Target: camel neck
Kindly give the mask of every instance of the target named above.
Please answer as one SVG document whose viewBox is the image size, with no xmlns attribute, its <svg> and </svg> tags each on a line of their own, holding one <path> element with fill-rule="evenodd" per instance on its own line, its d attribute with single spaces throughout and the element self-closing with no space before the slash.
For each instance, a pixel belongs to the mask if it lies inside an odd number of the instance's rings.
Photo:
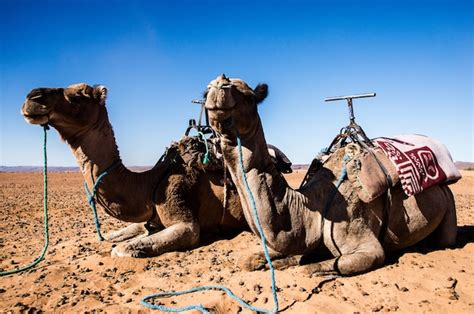
<svg viewBox="0 0 474 314">
<path fill-rule="evenodd" d="M 258 234 L 258 230 L 253 222 L 251 210 L 244 180 L 241 175 L 240 162 L 239 158 L 240 150 L 243 158 L 243 170 L 247 178 L 250 190 L 254 197 L 257 209 L 262 226 L 270 247 L 277 251 L 294 254 L 298 254 L 318 245 L 321 238 L 321 211 L 308 209 L 308 205 L 312 205 L 314 201 L 311 197 L 289 187 L 283 176 L 274 165 L 268 152 L 263 130 L 260 121 L 254 131 L 241 137 L 242 145 L 240 149 L 234 141 L 225 136 L 221 143 L 223 152 L 233 180 L 236 184 L 242 203 L 246 219 L 253 231 Z"/>
<path fill-rule="evenodd" d="M 99 124 L 98 123 L 87 131 L 74 138 L 74 140 L 68 140 L 69 144 L 85 178 L 92 176 L 96 177 L 108 168 L 117 163 L 121 163 L 121 160 L 112 127 L 109 122 L 106 114 Z"/>
<path fill-rule="evenodd" d="M 149 171 L 142 173 L 134 173 L 127 169 L 122 163 L 116 142 L 113 130 L 110 124 L 105 111 L 99 123 L 72 138 L 66 139 L 79 165 L 85 181 L 89 187 L 94 186 L 96 179 L 106 170 L 110 170 L 99 186 L 96 194 L 99 202 L 107 213 L 114 217 L 125 221 L 136 222 L 140 222 L 147 221 L 152 215 L 153 172 L 158 170 Z M 130 197 L 123 197 L 126 195 L 130 195 Z"/>
</svg>

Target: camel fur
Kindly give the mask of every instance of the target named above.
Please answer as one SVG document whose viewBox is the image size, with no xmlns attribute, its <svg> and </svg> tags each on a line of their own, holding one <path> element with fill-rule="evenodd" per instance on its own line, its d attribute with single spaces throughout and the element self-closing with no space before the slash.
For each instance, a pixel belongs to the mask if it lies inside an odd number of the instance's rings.
<svg viewBox="0 0 474 314">
<path fill-rule="evenodd" d="M 48 124 L 55 128 L 70 147 L 79 165 L 87 185 L 91 188 L 98 176 L 108 167 L 118 161 L 118 165 L 105 176 L 97 191 L 97 201 L 108 214 L 120 220 L 135 223 L 123 229 L 112 233 L 106 238 L 113 242 L 121 242 L 112 250 L 112 255 L 117 256 L 146 257 L 155 256 L 171 251 L 192 249 L 199 244 L 201 232 L 243 230 L 248 228 L 243 216 L 239 198 L 235 189 L 228 188 L 226 197 L 224 196 L 223 169 L 205 169 L 199 165 L 186 165 L 179 157 L 180 163 L 175 160 L 184 153 L 179 143 L 170 149 L 162 161 L 150 170 L 142 173 L 132 172 L 122 164 L 112 128 L 108 118 L 107 109 L 105 105 L 107 90 L 104 86 L 90 86 L 82 83 L 63 88 L 35 88 L 28 94 L 21 111 L 26 121 L 32 124 Z"/>
<path fill-rule="evenodd" d="M 301 188 L 297 190 L 290 188 L 284 178 L 271 161 L 267 151 L 265 137 L 257 105 L 268 95 L 268 85 L 260 84 L 253 90 L 241 79 L 230 79 L 221 74 L 207 86 L 205 107 L 208 111 L 211 125 L 221 134 L 221 149 L 233 180 L 240 196 L 245 217 L 253 233 L 258 234 L 244 181 L 240 171 L 237 134 L 242 142 L 243 169 L 256 203 L 256 207 L 268 245 L 274 251 L 274 257 L 282 254 L 296 256 L 317 252 L 327 248 L 335 258 L 302 266 L 311 275 L 328 274 L 351 275 L 375 269 L 383 264 L 386 252 L 403 249 L 428 237 L 442 248 L 455 244 L 457 227 L 455 206 L 453 195 L 446 185 L 434 186 L 414 196 L 406 197 L 399 183 L 390 189 L 392 200 L 387 217 L 383 217 L 385 199 L 382 195 L 367 203 L 360 200 L 349 179 L 344 180 L 338 188 L 336 184 L 343 168 L 346 148 L 342 148 L 332 154 Z M 255 255 L 248 261 L 248 265 L 258 265 L 262 255 Z M 383 237 L 379 239 L 384 222 L 387 226 Z"/>
</svg>

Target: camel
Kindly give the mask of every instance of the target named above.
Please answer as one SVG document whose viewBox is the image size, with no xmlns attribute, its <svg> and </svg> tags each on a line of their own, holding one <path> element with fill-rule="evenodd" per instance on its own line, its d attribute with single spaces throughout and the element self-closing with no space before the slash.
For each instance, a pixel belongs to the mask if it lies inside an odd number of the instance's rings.
<svg viewBox="0 0 474 314">
<path fill-rule="evenodd" d="M 21 111 L 28 123 L 38 125 L 48 124 L 57 130 L 63 140 L 69 145 L 79 165 L 87 186 L 92 187 L 100 174 L 107 168 L 111 169 L 98 187 L 96 196 L 98 202 L 110 216 L 133 224 L 106 237 L 109 241 L 120 242 L 112 251 L 112 256 L 146 257 L 157 256 L 166 252 L 191 249 L 197 246 L 202 232 L 229 231 L 240 231 L 249 229 L 245 221 L 237 192 L 227 183 L 227 189 L 223 186 L 223 169 L 206 169 L 202 164 L 188 165 L 182 161 L 176 162 L 185 152 L 176 144 L 174 148 L 175 152 L 168 151 L 161 161 L 150 170 L 140 173 L 133 172 L 123 166 L 105 104 L 107 93 L 106 86 L 91 86 L 82 83 L 63 88 L 34 88 L 27 96 Z"/>
<path fill-rule="evenodd" d="M 348 179 L 338 183 L 342 171 L 344 148 L 335 151 L 301 188 L 296 190 L 289 187 L 284 178 L 272 163 L 265 147 L 266 141 L 257 105 L 268 96 L 268 85 L 259 83 L 254 90 L 242 79 L 230 79 L 222 75 L 210 82 L 205 93 L 205 107 L 208 111 L 210 123 L 221 135 L 221 149 L 233 181 L 239 193 L 245 217 L 253 233 L 259 234 L 252 212 L 250 193 L 255 200 L 256 210 L 269 248 L 273 250 L 272 258 L 277 258 L 279 254 L 296 257 L 326 250 L 334 256 L 330 259 L 308 263 L 298 260 L 304 272 L 311 276 L 324 275 L 354 275 L 372 270 L 384 264 L 385 253 L 411 246 L 426 238 L 443 248 L 455 244 L 457 228 L 456 214 L 453 194 L 446 185 L 436 185 L 408 198 L 398 184 L 391 188 L 392 202 L 388 212 L 388 216 L 384 216 L 384 197 L 379 197 L 368 203 L 361 202 Z M 248 263 L 252 267 L 260 264 L 261 255 L 254 255 Z M 241 170 L 239 153 L 243 157 Z M 386 231 L 381 232 L 386 222 Z M 239 138 L 241 143 L 241 152 L 238 143 Z"/>
</svg>

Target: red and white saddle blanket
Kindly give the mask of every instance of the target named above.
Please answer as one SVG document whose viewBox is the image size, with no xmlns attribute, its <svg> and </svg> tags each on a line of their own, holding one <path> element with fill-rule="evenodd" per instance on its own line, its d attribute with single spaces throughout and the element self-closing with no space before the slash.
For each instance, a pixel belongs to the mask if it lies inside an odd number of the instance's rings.
<svg viewBox="0 0 474 314">
<path fill-rule="evenodd" d="M 454 183 L 461 178 L 461 174 L 454 164 L 450 154 L 446 147 L 438 141 L 423 135 L 401 135 L 390 138 L 384 137 L 373 139 L 374 143 L 383 150 L 388 157 L 394 164 L 398 172 L 402 187 L 405 193 L 409 196 L 414 195 L 433 185 Z"/>
</svg>

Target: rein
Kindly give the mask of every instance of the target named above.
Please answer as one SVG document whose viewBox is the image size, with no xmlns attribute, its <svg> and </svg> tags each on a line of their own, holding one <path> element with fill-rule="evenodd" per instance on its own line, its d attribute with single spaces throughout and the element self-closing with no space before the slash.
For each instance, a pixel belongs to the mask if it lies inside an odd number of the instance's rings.
<svg viewBox="0 0 474 314">
<path fill-rule="evenodd" d="M 44 161 L 43 166 L 43 199 L 44 221 L 44 237 L 45 241 L 44 246 L 39 256 L 31 263 L 27 265 L 13 270 L 0 272 L 0 276 L 5 276 L 22 272 L 31 268 L 35 266 L 44 259 L 49 243 L 48 213 L 48 192 L 47 185 L 48 187 L 47 168 L 47 130 L 49 130 L 49 126 L 46 124 L 42 125 L 44 133 L 43 148 L 43 157 Z"/>
</svg>

